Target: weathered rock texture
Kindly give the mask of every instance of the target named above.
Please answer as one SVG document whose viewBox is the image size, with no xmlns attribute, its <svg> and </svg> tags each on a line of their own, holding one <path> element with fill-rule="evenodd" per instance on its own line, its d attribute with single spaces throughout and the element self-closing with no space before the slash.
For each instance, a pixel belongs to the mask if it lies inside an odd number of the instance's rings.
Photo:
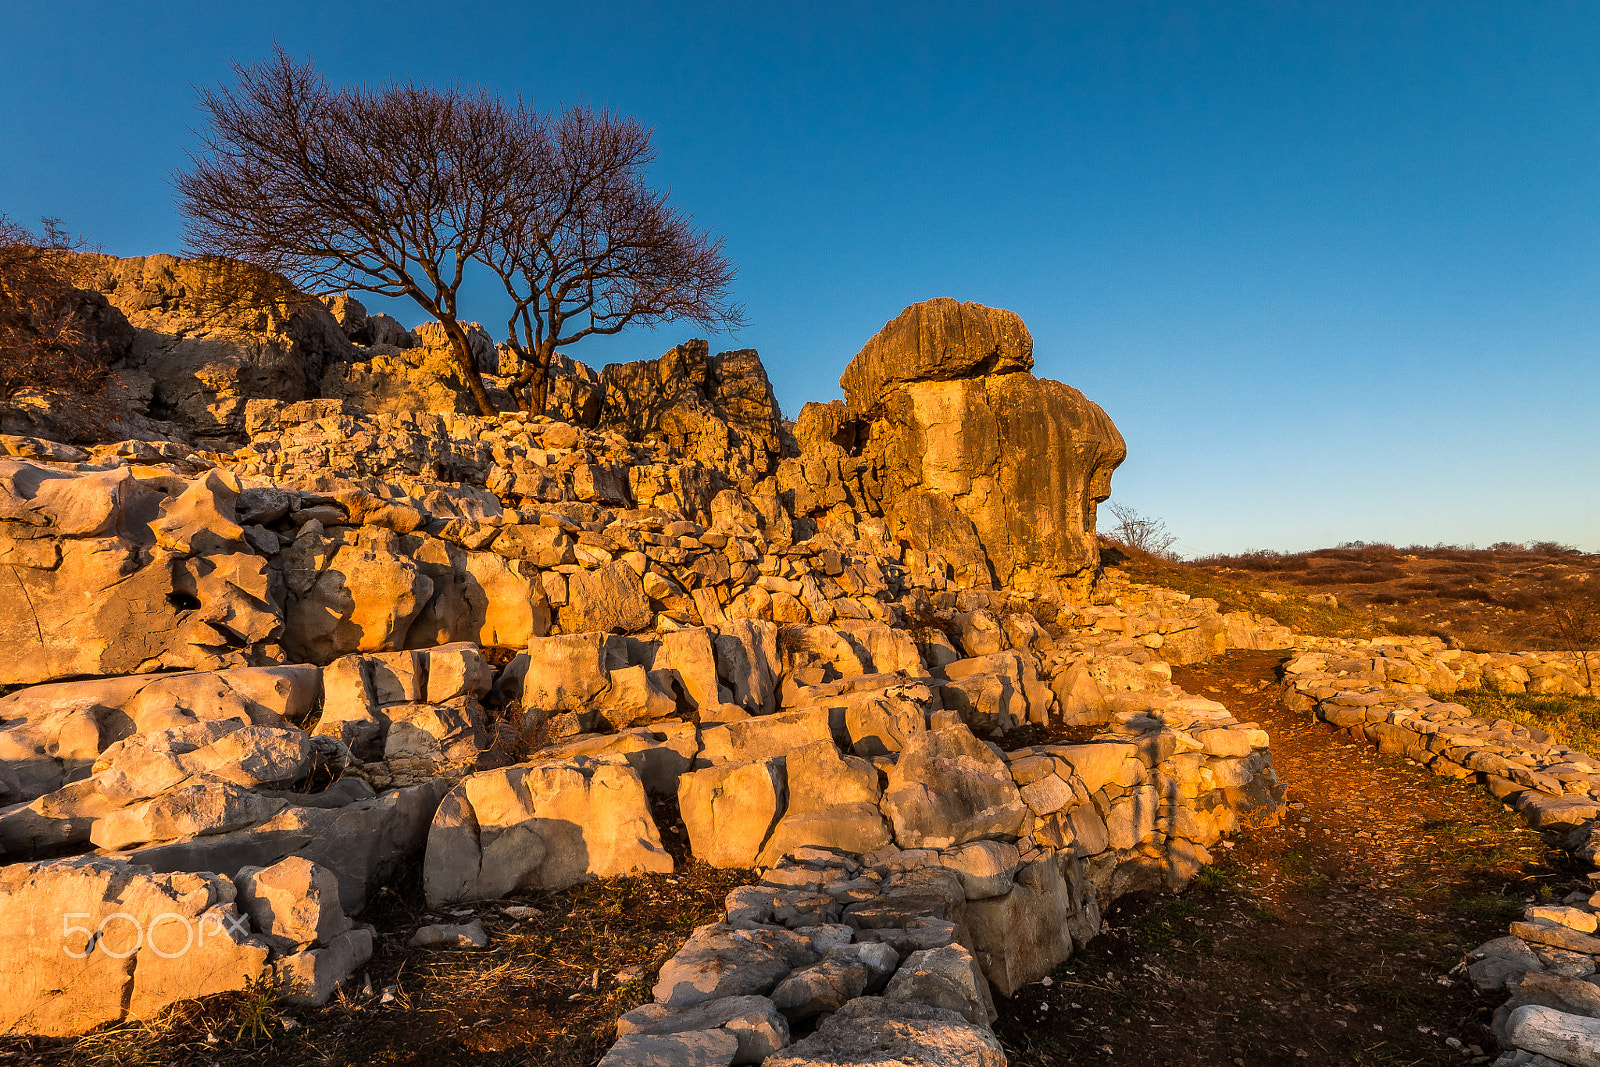
<svg viewBox="0 0 1600 1067">
<path fill-rule="evenodd" d="M 663 440 L 674 455 L 724 470 L 750 469 L 756 478 L 769 475 L 786 448 L 780 413 L 764 368 L 755 350 L 747 349 L 710 355 L 706 341 L 696 340 L 678 346 L 655 361 L 608 365 L 603 372 L 603 395 L 596 428 L 615 431 L 634 441 L 652 437 Z M 748 494 L 754 486 L 748 479 L 738 487 Z"/>
<path fill-rule="evenodd" d="M 15 1032 L 68 1033 L 267 976 L 291 1004 L 322 1005 L 386 942 L 356 920 L 383 880 L 420 851 L 430 905 L 492 900 L 616 876 L 674 870 L 655 817 L 672 799 L 696 856 L 721 866 L 772 868 L 729 899 L 729 922 L 698 930 L 611 1057 L 693 1055 L 723 1063 L 835 1053 L 875 1026 L 885 1056 L 925 1048 L 990 1063 L 990 982 L 1007 993 L 1046 972 L 1098 928 L 1100 910 L 1121 892 L 1184 882 L 1238 822 L 1272 818 L 1279 796 L 1263 734 L 1171 686 L 1170 666 L 1269 635 L 1263 622 L 1219 615 L 1213 602 L 1128 587 L 1090 602 L 1093 506 L 1122 450 L 1109 421 L 1073 391 L 1029 376 L 1031 341 L 1015 315 L 942 300 L 911 309 L 870 343 L 844 376 L 849 403 L 812 410 L 791 438 L 754 351 L 711 354 L 704 341 L 598 374 L 565 360 L 556 369 L 549 416 L 470 414 L 436 329 L 407 330 L 347 297 L 311 302 L 226 263 L 86 258 L 86 298 L 125 349 L 121 380 L 142 423 L 132 439 L 80 448 L 34 437 L 0 436 L 0 579 L 15 610 L 1 620 L 0 737 L 0 907 L 34 933 L 51 907 L 109 921 L 116 906 L 233 920 L 201 974 L 157 956 L 14 957 L 35 970 L 0 985 L 0 1019 Z M 1097 728 L 1093 744 L 1005 749 L 1024 723 Z M 477 922 L 410 930 L 412 947 L 486 948 L 492 934 Z M 515 361 L 474 330 L 474 349 L 493 390 Z M 789 1053 L 790 1027 L 831 1017 Z"/>
<path fill-rule="evenodd" d="M 187 432 L 202 437 L 236 437 L 243 434 L 246 401 L 260 397 L 286 402 L 317 396 L 324 366 L 353 350 L 342 329 L 322 304 L 286 289 L 247 267 L 225 261 L 182 259 L 168 254 L 124 259 L 87 254 L 78 258 L 80 287 L 103 294 L 134 328 L 122 378 L 129 398 L 147 409 L 137 413 L 172 422 Z"/>
<path fill-rule="evenodd" d="M 847 401 L 805 406 L 795 433 L 804 449 L 796 481 L 797 509 L 815 516 L 861 495 L 885 515 L 895 535 L 918 550 L 944 556 L 963 585 L 1007 587 L 1025 591 L 1084 593 L 1098 565 L 1095 506 L 1109 495 L 1111 473 L 1127 454 L 1122 438 L 1104 412 L 1071 386 L 1032 377 L 1032 338 L 1015 313 L 940 298 L 909 307 L 867 343 L 840 378 Z M 825 485 L 821 494 L 809 488 L 819 480 Z M 814 478 L 814 469 L 835 477 Z"/>
</svg>

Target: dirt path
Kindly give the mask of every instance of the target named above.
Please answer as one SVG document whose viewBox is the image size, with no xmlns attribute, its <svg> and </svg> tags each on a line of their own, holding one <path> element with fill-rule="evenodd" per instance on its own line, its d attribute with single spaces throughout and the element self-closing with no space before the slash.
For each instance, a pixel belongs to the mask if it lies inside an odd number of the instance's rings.
<svg viewBox="0 0 1600 1067">
<path fill-rule="evenodd" d="M 1275 676 L 1281 653 L 1237 653 L 1213 663 L 1174 671 L 1174 680 L 1188 691 L 1223 701 L 1239 719 L 1257 721 L 1271 733 L 1275 769 L 1290 789 L 1282 826 L 1249 833 L 1216 851 L 1216 864 L 1183 896 L 1124 901 L 1109 915 L 1107 932 L 1057 971 L 1048 986 L 1035 983 L 1001 1006 L 1000 1033 L 1016 1066 L 1113 1063 L 1121 1067 L 1462 1064 L 1491 1061 L 1487 1021 L 1494 1005 L 1449 973 L 1467 949 L 1497 935 L 1535 895 L 1561 895 L 1579 879 L 1555 867 L 1540 838 L 1476 788 L 1439 778 L 1402 758 L 1388 757 L 1278 705 Z"/>
</svg>

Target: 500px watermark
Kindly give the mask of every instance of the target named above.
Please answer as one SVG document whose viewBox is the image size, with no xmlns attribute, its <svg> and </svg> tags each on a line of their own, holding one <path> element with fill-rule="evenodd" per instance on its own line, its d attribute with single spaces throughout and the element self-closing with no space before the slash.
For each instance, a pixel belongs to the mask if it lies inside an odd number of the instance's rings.
<svg viewBox="0 0 1600 1067">
<path fill-rule="evenodd" d="M 156 915 L 145 923 L 136 916 L 123 912 L 112 913 L 103 917 L 95 927 L 80 925 L 77 921 L 94 918 L 92 913 L 63 913 L 63 953 L 73 958 L 84 959 L 97 950 L 113 958 L 124 959 L 145 947 L 161 958 L 170 959 L 181 957 L 192 949 L 203 946 L 207 937 L 221 936 L 230 940 L 251 935 L 248 919 L 241 915 L 211 911 L 197 917 L 168 912 Z M 72 946 L 79 940 L 73 935 L 86 935 L 81 952 Z"/>
</svg>

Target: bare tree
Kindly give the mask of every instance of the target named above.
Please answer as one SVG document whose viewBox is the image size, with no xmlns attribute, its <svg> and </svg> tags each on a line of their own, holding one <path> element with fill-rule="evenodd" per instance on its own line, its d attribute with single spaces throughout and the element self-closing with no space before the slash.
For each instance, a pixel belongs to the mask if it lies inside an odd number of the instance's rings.
<svg viewBox="0 0 1600 1067">
<path fill-rule="evenodd" d="M 70 237 L 54 218 L 43 219 L 43 233 L 36 234 L 0 213 L 0 396 L 9 399 L 23 389 L 82 398 L 97 392 L 108 373 L 112 356 L 92 327 L 93 296 L 80 292 L 73 284 L 72 256 L 68 254 L 81 248 L 84 241 Z"/>
<path fill-rule="evenodd" d="M 742 324 L 742 309 L 727 299 L 736 270 L 723 253 L 723 240 L 693 229 L 691 217 L 669 206 L 667 192 L 648 188 L 644 169 L 654 158 L 650 131 L 634 119 L 580 105 L 562 110 L 538 129 L 540 151 L 523 153 L 514 208 L 496 219 L 493 238 L 482 257 L 502 281 L 513 305 L 508 322 L 508 343 L 523 363 L 515 391 L 525 411 L 543 413 L 554 351 L 589 336 L 615 334 L 628 325 L 687 320 L 711 329 L 730 329 Z"/>
<path fill-rule="evenodd" d="M 1566 649 L 1583 669 L 1585 686 L 1592 692 L 1595 685 L 1593 669 L 1590 662 L 1591 653 L 1600 643 L 1600 591 L 1581 585 L 1569 585 L 1565 587 L 1550 586 L 1542 590 L 1541 600 L 1545 619 Z"/>
<path fill-rule="evenodd" d="M 1114 503 L 1109 505 L 1109 509 L 1119 522 L 1106 535 L 1126 546 L 1165 559 L 1176 558 L 1171 550 L 1178 538 L 1170 532 L 1162 520 L 1144 516 L 1131 507 Z"/>
<path fill-rule="evenodd" d="M 333 89 L 309 60 L 298 64 L 279 46 L 272 57 L 252 66 L 234 64 L 237 86 L 199 90 L 199 106 L 209 120 L 189 169 L 175 176 L 191 253 L 234 258 L 283 276 L 309 292 L 355 290 L 411 299 L 443 325 L 459 370 L 483 414 L 495 413 L 458 317 L 458 299 L 469 263 L 485 253 L 501 219 L 522 200 L 517 182 L 534 164 L 525 156 L 539 144 L 537 116 L 520 104 L 510 105 L 485 93 L 404 83 Z"/>
</svg>

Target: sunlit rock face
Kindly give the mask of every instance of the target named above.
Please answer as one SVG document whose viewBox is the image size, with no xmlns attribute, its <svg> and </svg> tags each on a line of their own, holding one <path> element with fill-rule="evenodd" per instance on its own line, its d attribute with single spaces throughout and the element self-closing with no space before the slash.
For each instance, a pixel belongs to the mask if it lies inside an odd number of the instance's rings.
<svg viewBox="0 0 1600 1067">
<path fill-rule="evenodd" d="M 859 468 L 899 538 L 918 549 L 944 555 L 963 584 L 1042 592 L 1083 592 L 1090 583 L 1099 558 L 1095 538 L 1096 506 L 1109 495 L 1111 474 L 1127 455 L 1123 439 L 1106 413 L 1071 386 L 1031 375 L 1033 338 L 1015 313 L 942 298 L 910 306 L 869 341 L 840 377 L 846 401 L 806 406 L 796 432 L 803 449 L 826 453 L 836 448 L 860 458 Z"/>
</svg>

